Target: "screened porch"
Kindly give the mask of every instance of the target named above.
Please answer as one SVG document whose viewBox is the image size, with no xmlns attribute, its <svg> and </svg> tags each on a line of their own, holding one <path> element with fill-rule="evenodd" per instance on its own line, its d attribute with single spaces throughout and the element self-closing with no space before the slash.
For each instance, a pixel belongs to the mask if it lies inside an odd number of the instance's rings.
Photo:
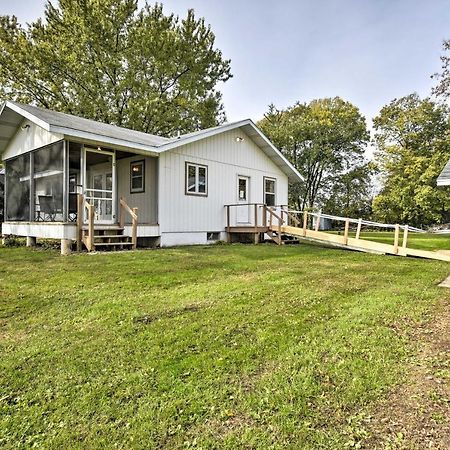
<svg viewBox="0 0 450 450">
<path fill-rule="evenodd" d="M 95 147 L 91 148 L 79 143 L 63 140 L 9 159 L 5 161 L 5 222 L 60 223 L 75 224 L 77 220 L 77 194 L 83 194 L 85 199 L 94 206 L 96 223 L 110 224 L 117 223 L 118 200 L 122 196 L 130 195 L 139 183 L 144 183 L 145 177 L 139 170 L 145 170 L 145 164 L 131 164 L 131 174 L 124 170 L 120 173 L 123 178 L 119 184 L 117 179 L 116 160 L 120 160 L 119 167 L 130 167 L 127 158 L 131 160 L 137 156 L 130 153 Z"/>
</svg>

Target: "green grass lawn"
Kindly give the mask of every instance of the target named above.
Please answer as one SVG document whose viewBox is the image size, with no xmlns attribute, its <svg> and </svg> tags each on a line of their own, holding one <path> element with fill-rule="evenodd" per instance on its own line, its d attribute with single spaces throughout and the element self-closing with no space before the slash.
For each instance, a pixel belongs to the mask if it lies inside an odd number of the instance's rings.
<svg viewBox="0 0 450 450">
<path fill-rule="evenodd" d="M 363 254 L 302 244 L 297 246 L 253 245 L 229 245 L 115 253 L 60 256 L 57 251 L 20 248 L 0 248 L 0 446 L 4 448 L 221 448 L 264 448 L 341 449 L 365 438 L 363 421 L 386 392 L 405 375 L 408 360 L 416 350 L 414 341 L 407 336 L 414 323 L 425 321 L 439 300 L 449 297 L 449 291 L 436 286 L 449 272 L 449 264 L 444 262 Z"/>
<path fill-rule="evenodd" d="M 450 250 L 450 234 L 415 233 L 409 231 L 407 242 L 407 246 L 411 248 L 427 250 Z M 377 232 L 365 231 L 367 232 L 362 232 L 359 238 L 392 245 L 394 242 L 394 232 L 386 231 L 388 232 Z M 399 242 L 402 246 L 403 231 L 401 229 Z M 349 236 L 355 237 L 356 233 L 355 231 L 350 231 Z M 343 235 L 342 230 L 339 234 Z"/>
</svg>

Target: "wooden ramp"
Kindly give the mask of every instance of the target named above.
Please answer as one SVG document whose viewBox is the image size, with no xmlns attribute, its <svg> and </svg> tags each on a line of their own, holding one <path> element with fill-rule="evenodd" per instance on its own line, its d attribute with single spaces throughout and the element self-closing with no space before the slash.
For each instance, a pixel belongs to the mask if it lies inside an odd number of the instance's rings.
<svg viewBox="0 0 450 450">
<path fill-rule="evenodd" d="M 370 253 L 417 257 L 450 262 L 450 251 L 446 250 L 432 251 L 414 249 L 407 246 L 409 232 L 423 233 L 426 231 L 406 225 L 377 223 L 361 219 L 355 219 L 305 211 L 294 211 L 289 209 L 287 205 L 270 206 L 258 203 L 223 205 L 226 209 L 228 242 L 232 242 L 232 236 L 242 234 L 253 235 L 255 244 L 267 236 L 279 245 L 287 243 L 290 238 L 301 240 L 307 240 L 339 248 Z M 363 225 L 373 228 L 394 229 L 394 234 L 393 244 L 381 243 L 360 238 Z M 344 222 L 344 235 L 333 234 L 325 231 L 320 231 L 320 221 L 321 217 Z M 238 208 L 246 208 L 249 221 L 250 217 L 249 211 L 253 209 L 251 224 L 233 224 L 233 219 L 236 223 L 236 215 L 231 213 Z M 350 224 L 357 225 L 355 237 L 349 237 Z M 315 219 L 315 223 L 311 224 L 313 229 L 309 228 L 311 216 Z M 400 246 L 400 233 L 403 229 L 402 241 Z"/>
<path fill-rule="evenodd" d="M 432 259 L 450 262 L 450 252 L 444 251 L 430 251 L 414 249 L 401 246 L 395 244 L 393 245 L 375 242 L 363 239 L 358 239 L 346 236 L 333 234 L 322 231 L 311 230 L 306 228 L 302 228 L 295 226 L 281 225 L 283 226 L 270 226 L 271 230 L 277 233 L 290 235 L 298 238 L 329 245 L 340 248 L 364 252 L 383 254 L 389 254 L 399 256 L 408 256 Z"/>
</svg>

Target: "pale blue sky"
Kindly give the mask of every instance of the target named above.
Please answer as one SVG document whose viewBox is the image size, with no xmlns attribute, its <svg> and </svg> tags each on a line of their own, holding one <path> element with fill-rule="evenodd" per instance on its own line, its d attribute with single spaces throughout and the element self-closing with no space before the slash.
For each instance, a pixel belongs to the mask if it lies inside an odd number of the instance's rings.
<svg viewBox="0 0 450 450">
<path fill-rule="evenodd" d="M 394 98 L 416 91 L 423 96 L 429 95 L 434 82 L 429 76 L 439 70 L 442 39 L 450 37 L 450 0 L 251 0 L 163 0 L 165 11 L 184 16 L 188 8 L 194 8 L 197 15 L 205 17 L 215 33 L 217 46 L 222 50 L 225 57 L 231 59 L 234 78 L 221 87 L 228 121 L 249 117 L 259 121 L 271 101 L 278 107 L 285 107 L 299 101 L 307 101 L 314 98 L 339 95 L 357 105 L 370 122 L 382 106 Z M 0 14 L 16 14 L 21 22 L 31 21 L 43 14 L 45 0 L 0 0 Z"/>
</svg>

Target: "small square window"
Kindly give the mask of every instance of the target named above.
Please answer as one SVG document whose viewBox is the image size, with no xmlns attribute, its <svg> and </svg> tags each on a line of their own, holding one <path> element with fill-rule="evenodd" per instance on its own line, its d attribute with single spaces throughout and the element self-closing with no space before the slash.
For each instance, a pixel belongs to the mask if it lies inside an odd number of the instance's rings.
<svg viewBox="0 0 450 450">
<path fill-rule="evenodd" d="M 207 182 L 208 184 L 207 175 L 208 170 L 207 166 L 191 163 L 186 163 L 186 182 L 185 191 L 186 195 L 192 195 L 207 196 Z"/>
<path fill-rule="evenodd" d="M 140 160 L 142 161 L 137 161 L 131 162 L 130 167 L 130 193 L 141 193 L 145 191 L 145 160 Z"/>
</svg>

